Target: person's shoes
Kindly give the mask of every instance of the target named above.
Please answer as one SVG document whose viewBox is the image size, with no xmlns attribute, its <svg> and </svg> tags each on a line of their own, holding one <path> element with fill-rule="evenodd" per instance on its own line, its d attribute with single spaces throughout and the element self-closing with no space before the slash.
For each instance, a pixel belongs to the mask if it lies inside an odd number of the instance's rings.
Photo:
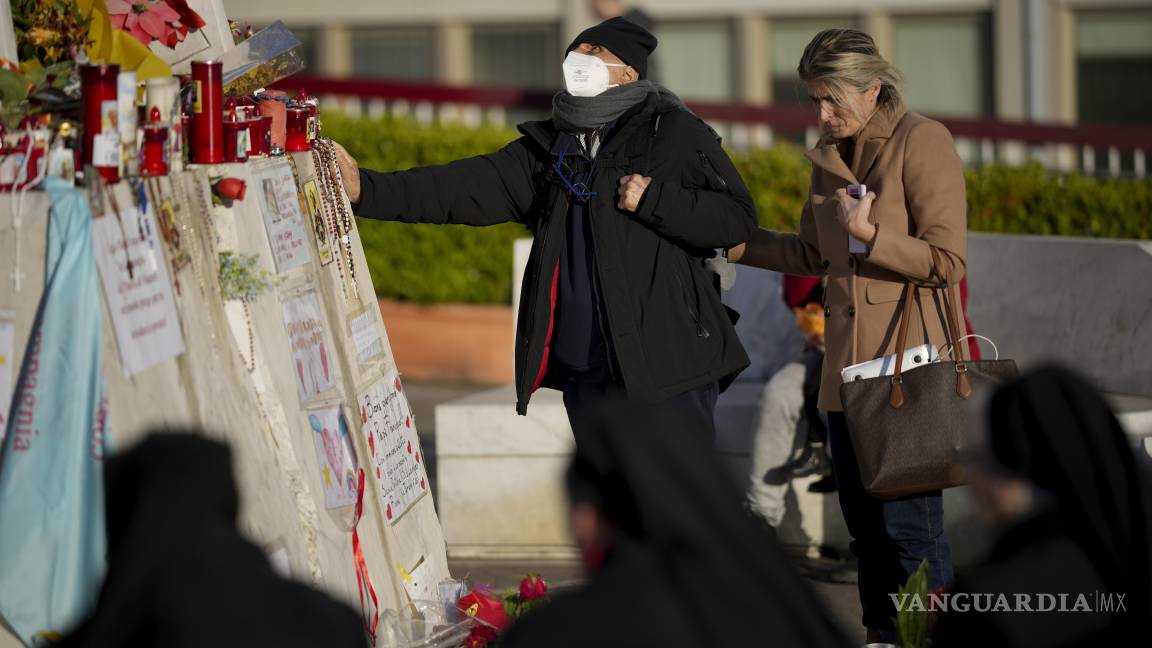
<svg viewBox="0 0 1152 648">
<path fill-rule="evenodd" d="M 805 447 L 804 452 L 785 467 L 794 478 L 815 475 L 831 475 L 831 465 L 823 446 L 810 445 Z"/>
<path fill-rule="evenodd" d="M 835 477 L 832 473 L 819 480 L 809 484 L 807 490 L 811 493 L 829 493 L 837 491 L 837 485 Z"/>
</svg>

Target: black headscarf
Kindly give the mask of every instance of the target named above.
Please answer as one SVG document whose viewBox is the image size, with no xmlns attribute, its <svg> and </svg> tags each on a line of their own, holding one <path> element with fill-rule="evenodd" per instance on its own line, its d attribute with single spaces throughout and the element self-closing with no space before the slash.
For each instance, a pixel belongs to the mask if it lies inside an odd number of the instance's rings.
<svg viewBox="0 0 1152 648">
<path fill-rule="evenodd" d="M 847 641 L 823 604 L 779 548 L 769 527 L 742 504 L 744 498 L 706 434 L 670 434 L 642 416 L 621 412 L 624 419 L 583 436 L 568 477 L 572 499 L 595 505 L 616 529 L 616 539 L 603 566 L 581 590 L 560 597 L 514 625 L 504 641 L 507 648 L 542 646 L 561 648 L 572 646 L 685 648 L 691 646 L 846 646 Z"/>
<path fill-rule="evenodd" d="M 357 612 L 324 594 L 275 574 L 262 550 L 243 537 L 237 529 L 238 499 L 228 446 L 189 432 L 156 434 L 106 462 L 105 473 L 109 571 L 94 613 L 59 645 L 66 647 L 137 646 L 329 646 L 363 647 L 367 642 Z"/>
<path fill-rule="evenodd" d="M 1031 482 L 1041 493 L 1042 509 L 1004 532 L 987 562 L 959 581 L 957 589 L 982 592 L 1002 586 L 1015 592 L 1060 591 L 1093 595 L 1095 590 L 1125 594 L 1124 609 L 1108 618 L 1083 618 L 1077 627 L 1057 632 L 1056 625 L 1069 619 L 1014 613 L 976 620 L 971 613 L 959 615 L 938 627 L 939 643 L 949 645 L 964 631 L 988 623 L 1000 629 L 983 628 L 984 641 L 992 631 L 1015 637 L 1031 634 L 1028 645 L 1088 645 L 1108 637 L 1148 636 L 1152 607 L 1152 487 L 1146 462 L 1136 456 L 1125 433 L 1104 398 L 1083 379 L 1064 368 L 1038 368 L 995 392 L 988 409 L 987 449 L 998 469 Z M 1052 631 L 1052 644 L 1040 643 L 1034 632 Z M 1024 627 L 1035 623 L 1035 630 L 1025 634 Z"/>
</svg>

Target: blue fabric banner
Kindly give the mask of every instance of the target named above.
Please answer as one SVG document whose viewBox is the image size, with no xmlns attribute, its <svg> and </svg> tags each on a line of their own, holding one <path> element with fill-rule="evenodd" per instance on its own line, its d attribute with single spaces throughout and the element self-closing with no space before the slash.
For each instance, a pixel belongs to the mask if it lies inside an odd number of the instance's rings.
<svg viewBox="0 0 1152 648">
<path fill-rule="evenodd" d="M 91 235 L 91 211 L 85 194 L 57 177 L 45 181 L 51 201 L 44 291 L 21 369 L 0 456 L 0 614 L 27 645 L 41 645 L 72 629 L 93 606 L 104 574 L 106 548 L 102 462 L 107 450 L 106 415 L 102 369 L 102 307 Z"/>
</svg>

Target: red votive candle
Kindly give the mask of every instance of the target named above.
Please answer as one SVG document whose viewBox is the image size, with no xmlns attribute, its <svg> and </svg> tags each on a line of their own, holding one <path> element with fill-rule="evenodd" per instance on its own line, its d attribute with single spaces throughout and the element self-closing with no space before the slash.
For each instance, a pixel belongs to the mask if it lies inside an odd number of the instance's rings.
<svg viewBox="0 0 1152 648">
<path fill-rule="evenodd" d="M 84 103 L 84 128 L 82 150 L 82 165 L 92 164 L 106 181 L 115 182 L 119 180 L 120 157 L 121 151 L 118 121 L 118 86 L 119 64 L 90 64 L 81 66 L 81 91 Z"/>
<path fill-rule="evenodd" d="M 306 105 L 290 105 L 287 109 L 287 134 L 286 151 L 291 152 L 304 152 L 310 150 L 309 133 L 309 111 Z"/>
<path fill-rule="evenodd" d="M 144 124 L 144 135 L 143 158 L 141 169 L 141 173 L 146 176 L 162 176 L 168 174 L 167 151 L 169 127 L 161 121 L 161 115 L 158 106 L 152 106 L 150 120 Z"/>
<path fill-rule="evenodd" d="M 194 163 L 207 164 L 215 164 L 224 162 L 223 96 L 222 83 L 222 62 L 218 60 L 210 61 L 193 61 L 191 65 L 195 96 L 191 118 L 192 124 L 193 145 L 191 159 Z"/>
<path fill-rule="evenodd" d="M 225 138 L 224 143 L 224 157 L 226 162 L 246 162 L 248 157 L 248 146 L 247 142 L 248 122 L 239 118 L 234 108 L 224 121 Z"/>
<path fill-rule="evenodd" d="M 250 157 L 259 156 L 261 157 L 270 155 L 270 129 L 272 120 L 271 116 L 261 115 L 257 109 L 249 120 L 249 127 L 251 144 Z"/>
</svg>

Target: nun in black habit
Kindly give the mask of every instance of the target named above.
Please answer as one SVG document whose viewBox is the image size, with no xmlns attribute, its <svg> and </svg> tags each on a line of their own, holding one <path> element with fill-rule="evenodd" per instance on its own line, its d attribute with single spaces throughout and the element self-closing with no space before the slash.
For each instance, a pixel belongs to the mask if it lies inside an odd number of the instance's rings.
<svg viewBox="0 0 1152 648">
<path fill-rule="evenodd" d="M 1034 611 L 965 612 L 949 611 L 941 615 L 934 629 L 933 648 L 980 645 L 1037 648 L 1083 646 L 1148 645 L 1152 640 L 1152 566 L 1152 483 L 1149 479 L 1148 462 L 1134 453 L 1129 440 L 1105 400 L 1084 380 L 1063 368 L 1038 369 L 999 389 L 990 400 L 986 438 L 977 451 L 970 478 L 976 503 L 985 520 L 1002 531 L 983 564 L 958 577 L 953 593 L 1006 595 L 1010 606 L 1016 607 L 1015 594 L 1027 594 Z M 1066 612 L 1040 612 L 1040 594 L 1067 594 Z M 1093 611 L 1071 611 L 1081 593 Z M 1115 611 L 1102 611 L 1101 599 L 1110 601 Z"/>
<path fill-rule="evenodd" d="M 359 616 L 351 608 L 308 586 L 281 578 L 272 569 L 263 551 L 241 535 L 236 525 L 239 505 L 228 446 L 191 433 L 154 434 L 134 447 L 109 459 L 105 466 L 105 489 L 108 544 L 108 573 L 94 613 L 57 646 L 63 648 L 128 646 L 177 648 L 207 646 L 349 647 L 362 648 L 368 644 Z"/>
<path fill-rule="evenodd" d="M 590 578 L 579 590 L 563 593 L 511 626 L 501 648 L 629 647 L 646 648 L 769 646 L 817 648 L 849 645 L 825 607 L 779 549 L 768 525 L 744 507 L 741 491 L 713 447 L 714 429 L 699 430 L 699 434 L 669 436 L 666 431 L 681 429 L 671 423 L 690 414 L 677 408 L 693 406 L 678 401 L 659 407 L 612 407 L 605 394 L 599 394 L 588 408 L 577 402 L 568 412 L 586 418 L 583 428 L 594 431 L 584 438 L 567 474 L 573 527 Z M 608 421 L 623 412 L 629 421 Z"/>
</svg>

